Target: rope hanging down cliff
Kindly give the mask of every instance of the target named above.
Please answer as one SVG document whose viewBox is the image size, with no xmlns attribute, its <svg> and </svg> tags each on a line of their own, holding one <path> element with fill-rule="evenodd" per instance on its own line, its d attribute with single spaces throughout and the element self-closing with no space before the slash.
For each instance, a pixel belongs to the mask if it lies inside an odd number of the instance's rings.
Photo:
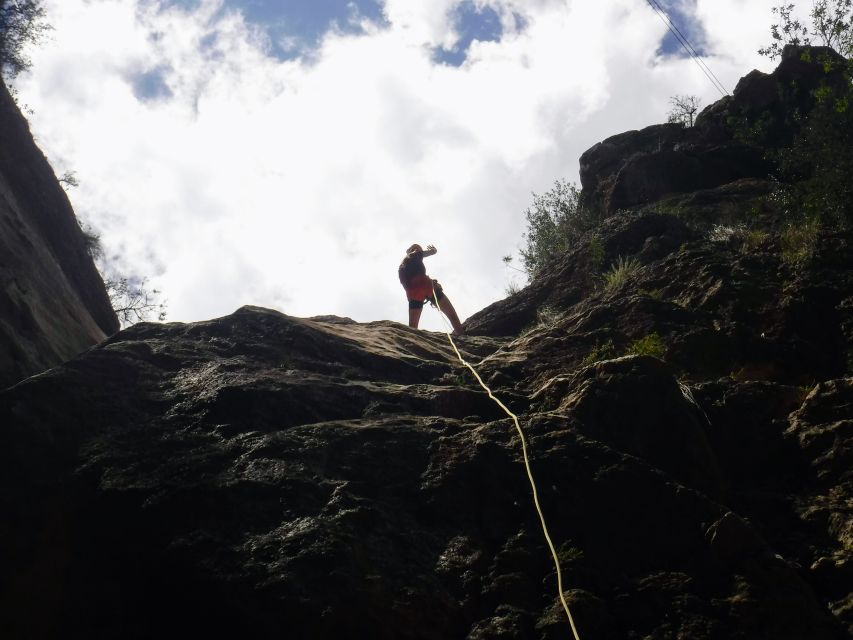
<svg viewBox="0 0 853 640">
<path fill-rule="evenodd" d="M 557 575 L 558 589 L 559 598 L 568 620 L 575 640 L 580 640 L 574 621 L 564 596 L 563 589 L 562 574 L 558 557 L 547 527 L 543 512 L 539 502 L 537 489 L 532 472 L 528 456 L 526 440 L 517 416 L 504 405 L 498 398 L 494 396 L 491 390 L 484 382 L 473 366 L 464 359 L 458 349 L 452 337 L 448 322 L 440 308 L 436 307 L 445 325 L 447 337 L 459 361 L 470 370 L 480 385 L 488 395 L 513 421 L 520 438 L 522 446 L 523 459 L 532 491 L 534 504 L 539 517 L 543 533 L 551 553 Z"/>
</svg>

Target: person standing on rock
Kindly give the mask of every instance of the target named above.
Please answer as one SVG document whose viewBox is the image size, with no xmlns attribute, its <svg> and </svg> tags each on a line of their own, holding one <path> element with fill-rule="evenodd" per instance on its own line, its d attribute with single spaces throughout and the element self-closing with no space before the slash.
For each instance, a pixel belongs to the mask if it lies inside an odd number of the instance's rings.
<svg viewBox="0 0 853 640">
<path fill-rule="evenodd" d="M 398 269 L 399 279 L 405 290 L 409 304 L 409 326 L 414 328 L 418 327 L 423 307 L 426 301 L 438 306 L 450 320 L 455 333 L 459 334 L 463 333 L 463 329 L 453 305 L 444 293 L 442 288 L 438 281 L 429 278 L 426 274 L 423 258 L 437 254 L 437 249 L 432 245 L 428 245 L 425 251 L 419 244 L 414 244 L 407 249 L 406 254 Z"/>
</svg>

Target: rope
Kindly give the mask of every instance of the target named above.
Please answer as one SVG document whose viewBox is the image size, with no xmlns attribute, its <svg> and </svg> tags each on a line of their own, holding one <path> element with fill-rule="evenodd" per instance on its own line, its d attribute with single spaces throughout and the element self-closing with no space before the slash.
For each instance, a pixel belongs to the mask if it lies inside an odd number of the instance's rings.
<svg viewBox="0 0 853 640">
<path fill-rule="evenodd" d="M 491 390 L 484 382 L 473 366 L 464 359 L 458 349 L 451 335 L 447 320 L 440 308 L 436 305 L 438 311 L 444 322 L 446 329 L 446 334 L 455 353 L 461 363 L 471 371 L 480 385 L 487 393 L 490 398 L 500 406 L 513 421 L 521 441 L 524 462 L 527 474 L 532 490 L 535 507 L 539 517 L 543 533 L 552 556 L 557 575 L 558 589 L 558 595 L 570 625 L 574 640 L 580 640 L 574 621 L 563 593 L 563 585 L 561 568 L 555 547 L 549 534 L 544 515 L 539 502 L 537 489 L 530 465 L 525 437 L 517 416 L 504 405 L 498 398 L 494 396 Z M 433 300 L 438 301 L 433 287 Z"/>
<path fill-rule="evenodd" d="M 666 12 L 656 0 L 646 0 L 648 4 L 655 12 L 668 28 L 673 35 L 685 49 L 690 57 L 691 56 L 709 80 L 722 95 L 724 97 L 730 95 L 717 77 L 689 42 L 686 37 L 671 20 Z"/>
</svg>

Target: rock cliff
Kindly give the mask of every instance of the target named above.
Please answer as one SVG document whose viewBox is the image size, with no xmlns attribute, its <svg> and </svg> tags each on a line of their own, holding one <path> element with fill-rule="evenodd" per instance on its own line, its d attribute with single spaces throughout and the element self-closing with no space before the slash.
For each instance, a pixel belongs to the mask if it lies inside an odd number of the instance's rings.
<svg viewBox="0 0 853 640">
<path fill-rule="evenodd" d="M 802 116 L 811 110 L 815 101 L 814 92 L 819 86 L 836 87 L 846 82 L 844 59 L 829 47 L 812 47 L 804 57 L 804 48 L 789 46 L 784 49 L 780 64 L 771 75 L 755 70 L 740 80 L 732 94 L 709 106 L 699 114 L 694 127 L 686 128 L 680 124 L 653 125 L 642 130 L 622 133 L 599 142 L 580 157 L 580 178 L 584 193 L 593 202 L 609 213 L 657 201 L 665 195 L 710 189 L 748 178 L 765 179 L 771 169 L 765 158 L 765 150 L 788 143 L 802 126 Z M 750 144 L 758 135 L 762 145 Z"/>
<path fill-rule="evenodd" d="M 386 322 L 362 324 L 336 317 L 296 318 L 252 306 L 228 316 L 196 324 L 140 324 L 124 330 L 70 362 L 0 393 L 0 625 L 12 637 L 148 637 L 546 639 L 571 637 L 556 594 L 556 576 L 532 502 L 515 428 L 458 363 L 445 336 Z M 611 216 L 526 288 L 470 318 L 458 345 L 502 400 L 522 417 L 543 509 L 563 568 L 566 596 L 584 640 L 634 638 L 787 640 L 848 638 L 853 630 L 853 432 L 853 270 L 853 233 L 816 231 L 806 256 L 794 256 L 762 204 L 763 178 L 733 173 L 728 181 L 643 195 L 631 209 Z M 633 265 L 623 280 L 605 285 L 601 273 L 627 256 Z M 763 222 L 759 235 L 734 225 L 747 214 Z"/>
<path fill-rule="evenodd" d="M 43 154 L 35 145 L 26 122 L 4 86 L 0 82 L 0 389 L 69 359 L 118 330 L 118 322 L 108 300 L 103 283 L 86 248 L 84 238 L 67 198 Z"/>
</svg>

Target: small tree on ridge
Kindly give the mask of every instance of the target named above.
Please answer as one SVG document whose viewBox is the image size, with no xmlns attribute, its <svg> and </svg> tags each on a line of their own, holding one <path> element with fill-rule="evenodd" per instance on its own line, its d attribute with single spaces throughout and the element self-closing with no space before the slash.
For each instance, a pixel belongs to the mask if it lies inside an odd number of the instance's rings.
<svg viewBox="0 0 853 640">
<path fill-rule="evenodd" d="M 20 73 L 30 68 L 31 62 L 25 51 L 27 45 L 40 43 L 51 28 L 45 21 L 45 11 L 40 0 L 0 0 L 0 75 L 7 81 L 13 79 Z"/>
<path fill-rule="evenodd" d="M 846 58 L 853 56 L 853 0 L 813 0 L 812 10 L 809 14 L 812 23 L 810 27 L 791 15 L 796 7 L 793 3 L 774 7 L 771 11 L 779 17 L 779 22 L 770 26 L 772 43 L 758 50 L 759 54 L 767 56 L 772 60 L 780 56 L 785 45 L 807 45 L 818 44 L 830 47 Z"/>
<path fill-rule="evenodd" d="M 701 105 L 701 101 L 697 96 L 691 95 L 687 95 L 679 96 L 677 95 L 670 98 L 671 109 L 667 115 L 667 122 L 672 123 L 680 123 L 687 127 L 693 127 L 695 120 L 695 115 Z"/>
</svg>

